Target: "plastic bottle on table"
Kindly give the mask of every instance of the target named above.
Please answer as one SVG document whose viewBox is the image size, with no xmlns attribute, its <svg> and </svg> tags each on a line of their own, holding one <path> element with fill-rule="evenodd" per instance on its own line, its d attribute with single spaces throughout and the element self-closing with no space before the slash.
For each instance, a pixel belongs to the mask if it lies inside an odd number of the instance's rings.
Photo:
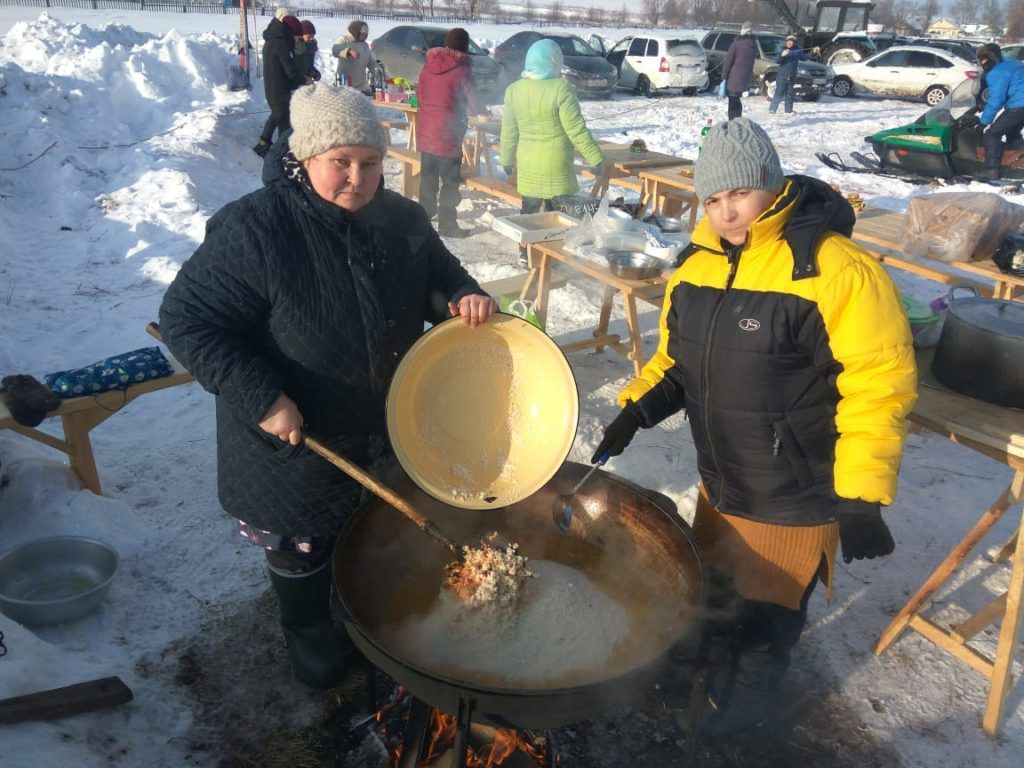
<svg viewBox="0 0 1024 768">
<path fill-rule="evenodd" d="M 713 118 L 708 118 L 705 126 L 701 129 L 698 144 L 698 154 L 699 156 L 702 146 L 703 142 L 707 134 L 711 131 L 713 124 Z"/>
</svg>

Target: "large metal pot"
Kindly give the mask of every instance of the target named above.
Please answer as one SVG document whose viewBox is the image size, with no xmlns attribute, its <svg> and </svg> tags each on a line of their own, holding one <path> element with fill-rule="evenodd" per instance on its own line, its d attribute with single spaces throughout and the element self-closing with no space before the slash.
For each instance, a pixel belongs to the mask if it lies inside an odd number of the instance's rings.
<svg viewBox="0 0 1024 768">
<path fill-rule="evenodd" d="M 932 364 L 932 372 L 941 383 L 955 391 L 994 404 L 1024 408 L 1024 305 L 1016 302 L 979 297 L 971 286 L 956 285 L 950 290 L 948 311 Z M 970 292 L 971 296 L 958 298 L 955 293 L 959 290 Z"/>
<path fill-rule="evenodd" d="M 629 634 L 600 665 L 539 680 L 526 669 L 481 674 L 460 669 L 458 653 L 444 663 L 424 663 L 414 647 L 399 652 L 388 634 L 397 623 L 429 611 L 435 606 L 450 553 L 416 529 L 385 503 L 373 497 L 359 509 L 340 534 L 334 557 L 334 584 L 347 613 L 346 627 L 356 645 L 375 665 L 423 701 L 453 714 L 469 704 L 475 719 L 503 727 L 543 728 L 579 722 L 638 695 L 653 674 L 666 651 L 698 628 L 705 587 L 703 563 L 691 533 L 668 499 L 603 471 L 591 479 L 576 496 L 577 513 L 568 532 L 560 531 L 551 518 L 556 495 L 568 491 L 589 467 L 567 462 L 544 488 L 520 503 L 483 513 L 456 509 L 434 500 L 393 468 L 387 482 L 451 536 L 471 543 L 493 529 L 520 545 L 520 551 L 533 560 L 556 561 L 581 572 L 629 613 Z M 545 654 L 545 647 L 536 647 L 536 656 Z M 565 625 L 566 634 L 577 629 Z"/>
</svg>

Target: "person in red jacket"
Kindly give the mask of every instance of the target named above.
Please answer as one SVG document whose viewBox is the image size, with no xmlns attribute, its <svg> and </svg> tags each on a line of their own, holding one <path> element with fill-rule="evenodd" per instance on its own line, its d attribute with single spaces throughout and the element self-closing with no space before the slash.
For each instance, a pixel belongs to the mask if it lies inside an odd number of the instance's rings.
<svg viewBox="0 0 1024 768">
<path fill-rule="evenodd" d="M 467 115 L 485 113 L 472 81 L 468 51 L 470 34 L 463 28 L 452 28 L 445 37 L 444 47 L 428 50 L 417 88 L 417 148 L 421 151 L 420 202 L 431 218 L 436 212 L 439 235 L 453 237 L 466 237 L 472 232 L 458 228 L 456 209 L 462 198 L 460 194 L 462 145 L 467 129 Z"/>
</svg>

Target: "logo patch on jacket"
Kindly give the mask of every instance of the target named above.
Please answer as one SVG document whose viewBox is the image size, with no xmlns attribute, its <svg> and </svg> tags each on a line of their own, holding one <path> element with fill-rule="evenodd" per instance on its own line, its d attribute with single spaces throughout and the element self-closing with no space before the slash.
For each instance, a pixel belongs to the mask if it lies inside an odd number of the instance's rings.
<svg viewBox="0 0 1024 768">
<path fill-rule="evenodd" d="M 760 322 L 753 318 L 744 318 L 738 321 L 738 326 L 742 331 L 753 332 L 758 330 L 761 326 Z"/>
</svg>

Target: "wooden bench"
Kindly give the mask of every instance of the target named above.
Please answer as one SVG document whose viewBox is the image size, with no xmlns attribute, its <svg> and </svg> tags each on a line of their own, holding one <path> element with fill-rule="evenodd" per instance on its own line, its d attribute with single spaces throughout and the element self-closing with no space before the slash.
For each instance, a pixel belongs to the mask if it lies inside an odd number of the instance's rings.
<svg viewBox="0 0 1024 768">
<path fill-rule="evenodd" d="M 80 479 L 85 487 L 96 494 L 101 494 L 101 488 L 89 434 L 93 429 L 116 413 L 128 403 L 144 394 L 191 382 L 193 378 L 169 352 L 165 352 L 174 372 L 169 376 L 142 382 L 123 390 L 108 391 L 94 395 L 65 399 L 57 409 L 49 413 L 46 418 L 60 417 L 64 435 L 63 440 L 34 428 L 23 426 L 14 421 L 6 405 L 0 401 L 0 429 L 8 429 L 67 454 L 70 467 Z"/>
<path fill-rule="evenodd" d="M 518 192 L 515 185 L 510 182 L 497 179 L 491 176 L 483 175 L 465 178 L 464 182 L 469 188 L 477 190 L 489 195 L 509 202 L 518 207 L 522 205 L 522 197 Z"/>
<path fill-rule="evenodd" d="M 531 271 L 482 283 L 481 288 L 494 298 L 513 293 L 518 293 L 520 298 L 525 298 L 531 288 L 535 276 L 532 270 Z M 568 284 L 565 276 L 552 274 L 549 278 L 548 283 L 549 290 L 560 288 Z"/>
<path fill-rule="evenodd" d="M 402 171 L 400 192 L 404 196 L 411 199 L 419 196 L 419 180 L 422 163 L 420 152 L 403 147 L 388 145 L 387 155 L 402 163 Z"/>
</svg>

